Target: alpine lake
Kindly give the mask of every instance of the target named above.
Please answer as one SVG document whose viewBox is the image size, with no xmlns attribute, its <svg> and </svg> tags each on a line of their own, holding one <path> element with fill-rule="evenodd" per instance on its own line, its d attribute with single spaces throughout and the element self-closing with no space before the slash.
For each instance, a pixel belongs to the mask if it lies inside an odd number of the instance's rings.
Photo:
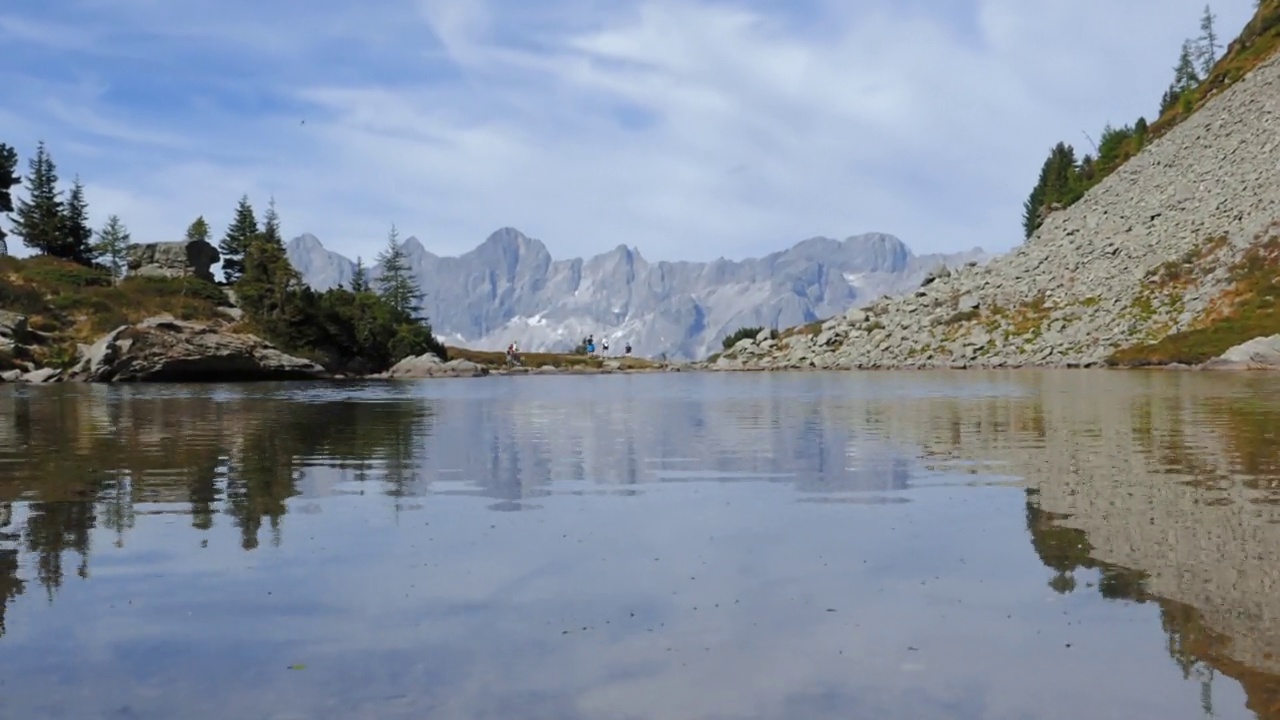
<svg viewBox="0 0 1280 720">
<path fill-rule="evenodd" d="M 1152 371 L 1019 370 L 998 372 L 684 373 L 273 384 L 0 386 L 0 718 L 262 720 L 389 718 L 562 720 L 1280 718 L 1280 381 L 1267 374 Z"/>
</svg>

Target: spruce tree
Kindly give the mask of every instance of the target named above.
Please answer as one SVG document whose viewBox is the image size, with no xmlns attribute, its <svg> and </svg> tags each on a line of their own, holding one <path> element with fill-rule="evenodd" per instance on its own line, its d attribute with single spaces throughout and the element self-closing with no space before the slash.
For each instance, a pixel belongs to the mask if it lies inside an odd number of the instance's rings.
<svg viewBox="0 0 1280 720">
<path fill-rule="evenodd" d="M 0 143 L 0 216 L 6 216 L 14 210 L 11 189 L 20 182 L 21 178 L 15 174 L 19 156 L 14 148 L 6 144 Z M 3 226 L 0 226 L 0 256 L 7 255 L 8 251 L 6 239 L 7 234 Z"/>
<path fill-rule="evenodd" d="M 1198 46 L 1198 53 L 1202 75 L 1207 78 L 1217 60 L 1217 51 L 1222 47 L 1218 42 L 1215 26 L 1217 17 L 1212 13 L 1210 6 L 1206 4 L 1200 23 L 1201 35 Z"/>
<path fill-rule="evenodd" d="M 61 229 L 62 245 L 57 255 L 83 265 L 92 266 L 97 256 L 93 242 L 94 232 L 89 224 L 88 209 L 82 182 L 76 176 L 71 191 L 61 209 Z"/>
<path fill-rule="evenodd" d="M 362 258 L 357 256 L 352 276 L 350 290 L 355 293 L 362 293 L 369 292 L 370 288 L 367 271 L 363 264 Z"/>
<path fill-rule="evenodd" d="M 114 281 L 119 281 L 123 276 L 125 267 L 128 248 L 131 242 L 130 234 L 118 216 L 113 214 L 108 219 L 106 223 L 98 233 L 98 241 L 95 248 L 109 270 Z"/>
<path fill-rule="evenodd" d="M 210 235 L 210 229 L 203 216 L 199 216 L 188 228 L 185 234 L 185 240 L 189 242 L 196 241 L 201 241 L 208 242 Z"/>
<path fill-rule="evenodd" d="M 399 315 L 406 321 L 418 321 L 423 295 L 411 275 L 406 255 L 398 240 L 398 232 L 393 224 L 389 234 L 387 248 L 377 256 L 377 261 L 382 268 L 377 283 L 379 296 Z"/>
<path fill-rule="evenodd" d="M 1029 238 L 1041 224 L 1047 208 L 1056 204 L 1069 204 L 1075 200 L 1081 191 L 1076 160 L 1073 147 L 1059 141 L 1051 150 L 1050 154 L 1042 166 L 1038 180 L 1029 197 L 1024 203 L 1023 221 L 1024 237 Z"/>
<path fill-rule="evenodd" d="M 247 195 L 243 195 L 238 204 L 232 222 L 218 247 L 221 258 L 224 277 L 227 283 L 236 283 L 244 273 L 246 254 L 252 242 L 259 235 L 259 227 Z"/>
<path fill-rule="evenodd" d="M 268 208 L 264 214 L 262 230 L 260 234 L 264 240 L 278 246 L 283 249 L 284 245 L 283 239 L 281 234 L 279 218 L 276 209 L 276 205 L 273 196 L 269 201 Z"/>
<path fill-rule="evenodd" d="M 1174 68 L 1175 77 L 1173 87 L 1180 95 L 1197 86 L 1201 80 L 1195 62 L 1197 51 L 1193 42 L 1188 39 L 1183 42 L 1178 61 Z"/>
<path fill-rule="evenodd" d="M 26 178 L 27 198 L 17 200 L 13 232 L 22 238 L 25 245 L 40 254 L 57 255 L 62 248 L 62 211 L 56 166 L 42 141 L 38 144 L 36 155 L 28 161 L 29 172 Z"/>
</svg>

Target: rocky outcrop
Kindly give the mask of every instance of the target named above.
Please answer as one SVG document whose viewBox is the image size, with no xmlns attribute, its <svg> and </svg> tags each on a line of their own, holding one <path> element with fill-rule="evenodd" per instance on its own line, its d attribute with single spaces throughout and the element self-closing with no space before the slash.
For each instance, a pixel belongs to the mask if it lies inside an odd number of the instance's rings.
<svg viewBox="0 0 1280 720">
<path fill-rule="evenodd" d="M 1268 370 L 1280 370 L 1280 335 L 1256 338 L 1231 348 L 1219 357 L 1206 363 L 1202 367 L 1206 369 L 1243 370 L 1263 369 Z"/>
<path fill-rule="evenodd" d="M 27 316 L 5 310 L 0 310 L 0 350 L 5 350 L 6 347 L 12 347 L 27 340 Z"/>
<path fill-rule="evenodd" d="M 121 326 L 82 351 L 79 363 L 59 379 L 92 382 L 185 381 L 237 381 L 310 379 L 328 376 L 317 363 L 285 354 L 266 341 L 253 335 L 230 332 L 212 325 L 178 320 L 168 316 L 158 316 L 130 325 Z"/>
<path fill-rule="evenodd" d="M 400 361 L 389 370 L 376 377 L 395 379 L 415 379 L 445 377 L 476 377 L 489 375 L 488 368 L 473 362 L 461 359 L 457 359 L 446 362 L 433 353 L 427 353 L 423 355 L 410 357 Z"/>
<path fill-rule="evenodd" d="M 1192 327 L 1233 284 L 1230 267 L 1280 216 L 1280 185 L 1274 173 L 1280 162 L 1280 143 L 1275 132 L 1280 115 L 1280 57 L 1273 57 L 1212 99 L 1190 117 L 1150 145 L 1070 207 L 1051 214 L 1040 229 L 1022 246 L 982 267 L 964 267 L 934 279 L 908 296 L 883 300 L 825 322 L 816 332 L 794 332 L 770 347 L 748 341 L 722 355 L 721 368 L 819 368 L 1099 366 L 1117 349 L 1149 342 Z"/>
<path fill-rule="evenodd" d="M 220 260 L 220 254 L 214 246 L 203 240 L 133 244 L 128 248 L 127 267 L 132 275 L 168 278 L 192 277 L 212 282 L 215 280 L 210 268 Z"/>
<path fill-rule="evenodd" d="M 0 309 L 0 351 L 11 351 L 18 345 L 26 342 L 29 335 L 28 318 L 20 314 Z"/>
</svg>

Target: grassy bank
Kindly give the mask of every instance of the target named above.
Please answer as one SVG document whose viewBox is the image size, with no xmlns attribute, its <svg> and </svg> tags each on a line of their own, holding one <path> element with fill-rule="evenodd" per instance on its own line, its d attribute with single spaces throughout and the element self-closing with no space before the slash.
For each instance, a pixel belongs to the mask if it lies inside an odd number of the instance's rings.
<svg viewBox="0 0 1280 720">
<path fill-rule="evenodd" d="M 105 271 L 46 256 L 27 258 L 0 257 L 0 309 L 26 316 L 31 334 L 17 352 L 18 357 L 0 358 L 0 365 L 20 360 L 51 366 L 63 366 L 75 358 L 77 343 L 87 343 L 121 325 L 164 313 L 191 320 L 226 319 L 217 307 L 229 305 L 225 295 L 216 285 L 196 279 L 171 279 L 130 277 L 116 284 Z"/>
</svg>

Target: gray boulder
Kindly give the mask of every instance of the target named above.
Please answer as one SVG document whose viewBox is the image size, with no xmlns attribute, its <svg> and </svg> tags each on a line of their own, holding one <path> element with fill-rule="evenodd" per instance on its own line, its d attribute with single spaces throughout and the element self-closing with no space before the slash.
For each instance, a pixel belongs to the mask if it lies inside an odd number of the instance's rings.
<svg viewBox="0 0 1280 720">
<path fill-rule="evenodd" d="M 193 277 L 211 282 L 215 282 L 210 267 L 220 260 L 220 254 L 214 246 L 203 240 L 166 242 L 134 244 L 128 247 L 127 266 L 132 275 L 168 278 Z"/>
<path fill-rule="evenodd" d="M 467 360 L 457 359 L 445 362 L 433 353 L 427 353 L 423 355 L 410 357 L 402 360 L 380 376 L 393 379 L 416 379 L 442 377 L 476 377 L 489 375 L 489 368 Z"/>
<path fill-rule="evenodd" d="M 177 320 L 170 316 L 156 316 L 132 325 L 122 326 L 104 336 L 82 352 L 80 361 L 64 379 L 93 382 L 135 382 L 238 381 L 312 379 L 328 376 L 324 368 L 311 361 L 287 355 L 265 340 L 253 335 L 229 332 L 208 324 Z"/>
<path fill-rule="evenodd" d="M 1280 370 L 1280 334 L 1266 337 L 1258 337 L 1229 349 L 1220 356 L 1203 364 L 1203 369 L 1231 369 L 1250 370 L 1257 369 Z"/>
</svg>

